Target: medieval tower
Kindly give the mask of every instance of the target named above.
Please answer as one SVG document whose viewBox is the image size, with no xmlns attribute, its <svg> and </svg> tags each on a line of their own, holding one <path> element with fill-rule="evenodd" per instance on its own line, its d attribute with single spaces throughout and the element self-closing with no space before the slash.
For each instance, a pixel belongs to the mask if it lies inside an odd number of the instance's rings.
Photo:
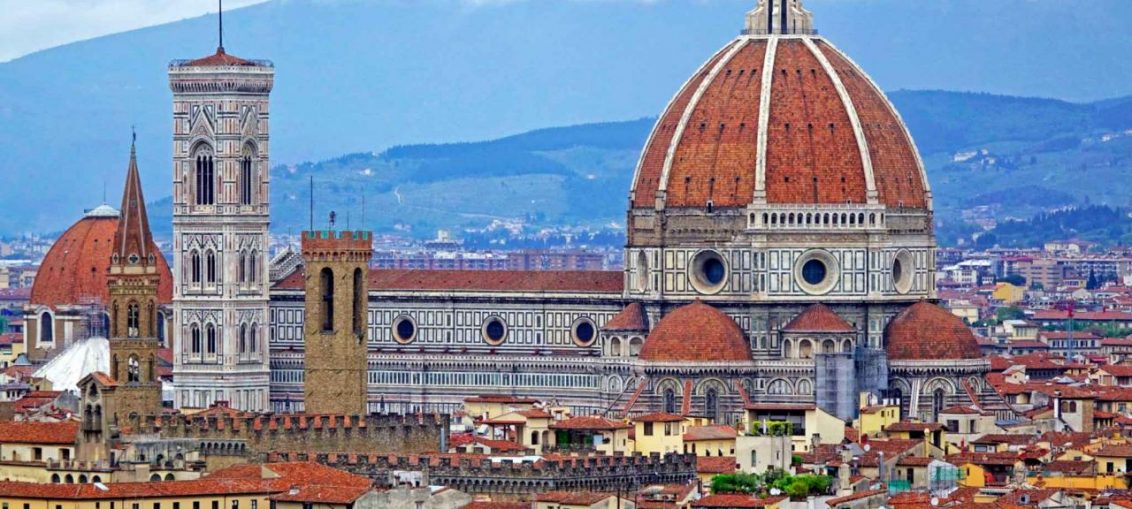
<svg viewBox="0 0 1132 509">
<path fill-rule="evenodd" d="M 109 345 L 111 358 L 110 377 L 117 383 L 113 404 L 107 406 L 120 426 L 142 416 L 160 413 L 162 405 L 161 383 L 157 374 L 157 353 L 160 345 L 157 336 L 157 300 L 159 276 L 157 265 L 159 253 L 155 253 L 136 161 L 135 150 L 132 146 L 121 207 L 119 223 L 115 234 L 108 279 L 111 317 Z"/>
<path fill-rule="evenodd" d="M 309 414 L 367 415 L 367 398 L 368 264 L 372 254 L 372 234 L 367 231 L 306 231 L 302 238 L 302 252 L 305 268 L 305 279 L 304 376 L 304 411 Z"/>
<path fill-rule="evenodd" d="M 268 328 L 268 273 L 267 260 L 269 212 L 269 95 L 273 85 L 274 70 L 271 62 L 238 58 L 226 53 L 221 45 L 213 55 L 194 60 L 172 62 L 168 68 L 173 100 L 174 353 L 175 407 L 203 407 L 223 399 L 236 408 L 252 411 L 267 411 L 269 398 L 269 371 L 266 335 Z"/>
</svg>

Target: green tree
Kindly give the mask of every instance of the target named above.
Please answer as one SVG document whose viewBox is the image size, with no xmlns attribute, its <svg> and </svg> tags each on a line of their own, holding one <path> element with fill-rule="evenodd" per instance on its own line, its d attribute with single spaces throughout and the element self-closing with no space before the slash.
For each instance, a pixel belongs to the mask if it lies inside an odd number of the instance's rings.
<svg viewBox="0 0 1132 509">
<path fill-rule="evenodd" d="M 1005 306 L 997 309 L 995 315 L 996 318 L 999 322 L 1007 320 L 1025 319 L 1025 312 L 1019 308 L 1011 306 Z"/>
</svg>

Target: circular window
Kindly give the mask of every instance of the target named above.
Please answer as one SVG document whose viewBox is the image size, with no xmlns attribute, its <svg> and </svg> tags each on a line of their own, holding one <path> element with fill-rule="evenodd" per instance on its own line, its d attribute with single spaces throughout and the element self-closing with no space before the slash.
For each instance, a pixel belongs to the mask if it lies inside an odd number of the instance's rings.
<svg viewBox="0 0 1132 509">
<path fill-rule="evenodd" d="M 701 293 L 709 294 L 719 292 L 726 284 L 728 273 L 726 263 L 721 255 L 715 251 L 705 250 L 696 254 L 691 265 L 691 282 L 694 288 Z"/>
<path fill-rule="evenodd" d="M 485 321 L 481 331 L 485 341 L 493 346 L 501 344 L 505 341 L 507 333 L 507 327 L 503 320 L 497 316 L 492 316 Z"/>
<path fill-rule="evenodd" d="M 822 250 L 816 250 L 805 253 L 797 260 L 795 267 L 796 279 L 799 285 L 806 293 L 814 295 L 827 293 L 832 290 L 837 281 L 838 264 L 836 258 L 831 254 Z"/>
<path fill-rule="evenodd" d="M 914 265 L 911 255 L 908 251 L 900 251 L 893 260 L 891 271 L 894 287 L 898 293 L 905 294 L 911 290 L 913 285 L 913 279 Z"/>
<path fill-rule="evenodd" d="M 597 330 L 592 320 L 583 316 L 575 321 L 572 328 L 572 334 L 575 344 L 582 347 L 587 347 L 593 344 L 597 336 Z"/>
<path fill-rule="evenodd" d="M 413 341 L 417 332 L 417 328 L 415 323 L 411 317 L 407 315 L 403 315 L 396 318 L 393 323 L 392 330 L 394 340 L 399 343 L 406 344 Z"/>
<path fill-rule="evenodd" d="M 804 281 L 811 285 L 821 285 L 826 279 L 828 271 L 825 264 L 821 261 L 817 259 L 810 259 L 803 264 L 802 271 L 802 276 Z"/>
</svg>

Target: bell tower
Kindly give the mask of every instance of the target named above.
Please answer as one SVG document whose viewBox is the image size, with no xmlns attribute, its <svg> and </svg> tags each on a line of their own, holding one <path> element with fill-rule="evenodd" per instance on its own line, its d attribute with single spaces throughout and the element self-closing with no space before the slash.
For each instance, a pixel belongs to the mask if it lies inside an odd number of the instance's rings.
<svg viewBox="0 0 1132 509">
<path fill-rule="evenodd" d="M 311 414 L 368 415 L 368 371 L 367 348 L 368 322 L 368 263 L 372 256 L 372 233 L 367 231 L 305 231 L 302 237 L 302 253 L 305 269 L 304 388 L 304 412 Z"/>
<path fill-rule="evenodd" d="M 115 233 L 108 280 L 110 304 L 110 376 L 117 384 L 113 403 L 106 406 L 113 409 L 112 419 L 120 426 L 144 416 L 160 414 L 162 403 L 161 383 L 157 375 L 157 355 L 159 344 L 157 333 L 157 293 L 159 277 L 155 247 L 149 227 L 145 203 L 136 161 L 136 148 L 132 146 L 121 206 L 120 219 Z"/>
<path fill-rule="evenodd" d="M 174 249 L 173 340 L 176 407 L 206 407 L 218 401 L 228 401 L 232 407 L 248 411 L 269 411 L 268 307 L 269 181 L 269 97 L 275 72 L 270 61 L 242 59 L 227 53 L 220 45 L 214 54 L 199 59 L 172 61 L 168 70 L 173 99 L 173 235 Z"/>
</svg>

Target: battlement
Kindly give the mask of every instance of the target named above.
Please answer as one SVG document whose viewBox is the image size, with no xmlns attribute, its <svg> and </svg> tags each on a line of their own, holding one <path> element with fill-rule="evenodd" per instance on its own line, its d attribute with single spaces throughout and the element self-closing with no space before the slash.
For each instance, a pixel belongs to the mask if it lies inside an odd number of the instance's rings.
<svg viewBox="0 0 1132 509">
<path fill-rule="evenodd" d="M 369 254 L 372 250 L 373 237 L 371 231 L 343 231 L 320 230 L 316 231 L 306 231 L 302 232 L 301 246 L 304 257 L 308 256 L 308 253 L 322 251 L 340 252 L 345 251 L 363 251 Z"/>
<path fill-rule="evenodd" d="M 614 455 L 562 456 L 557 455 L 505 458 L 473 454 L 404 455 L 348 454 L 301 452 L 294 453 L 272 452 L 258 457 L 261 462 L 295 461 L 313 461 L 374 479 L 379 482 L 387 482 L 396 473 L 418 471 L 427 476 L 431 483 L 446 485 L 470 493 L 528 494 L 556 490 L 586 489 L 607 490 L 632 490 L 650 482 L 681 483 L 696 478 L 696 456 L 691 454 Z"/>
<path fill-rule="evenodd" d="M 147 416 L 134 427 L 131 434 L 158 436 L 162 439 L 192 439 L 204 441 L 244 441 L 246 446 L 235 450 L 244 450 L 251 456 L 272 451 L 310 451 L 321 452 L 351 450 L 363 450 L 378 453 L 406 452 L 413 453 L 430 453 L 440 451 L 448 439 L 449 416 L 445 414 L 397 415 L 392 414 L 360 416 L 334 415 L 283 414 L 248 416 L 197 416 L 175 415 Z"/>
</svg>

